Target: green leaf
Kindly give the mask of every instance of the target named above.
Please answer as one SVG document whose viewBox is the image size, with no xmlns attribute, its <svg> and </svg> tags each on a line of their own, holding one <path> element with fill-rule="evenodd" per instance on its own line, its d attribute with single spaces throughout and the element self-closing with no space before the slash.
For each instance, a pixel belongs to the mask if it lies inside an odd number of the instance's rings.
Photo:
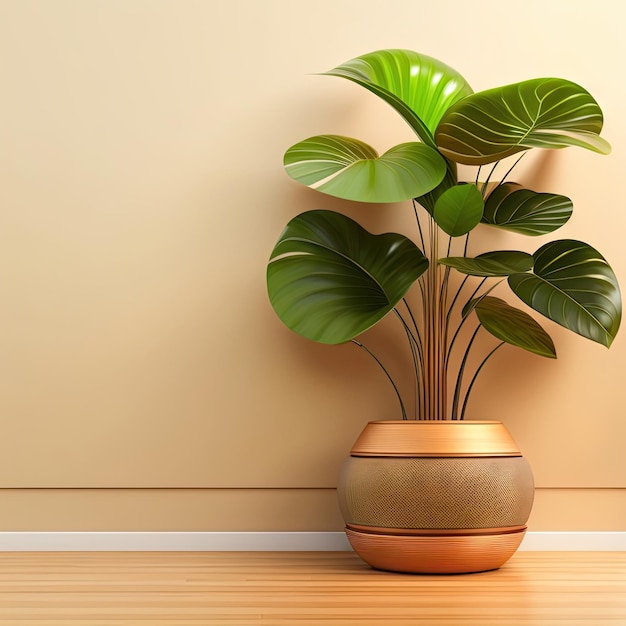
<svg viewBox="0 0 626 626">
<path fill-rule="evenodd" d="M 452 267 L 464 274 L 486 277 L 508 276 L 515 273 L 526 272 L 532 269 L 533 265 L 533 256 L 527 253 L 519 251 L 492 251 L 480 255 L 474 258 L 460 257 L 450 257 L 439 259 L 437 263 L 447 266 Z"/>
<path fill-rule="evenodd" d="M 591 95 L 577 84 L 559 78 L 540 78 L 509 85 L 473 94 L 458 102 L 447 110 L 436 130 L 435 139 L 443 155 L 458 163 L 480 165 L 493 162 L 529 148 L 561 148 L 569 146 L 578 146 L 604 154 L 610 153 L 610 145 L 599 136 L 603 122 L 601 109 Z"/>
<path fill-rule="evenodd" d="M 280 237 L 271 255 L 267 271 L 267 282 L 270 301 L 279 318 L 291 329 L 302 336 L 325 344 L 337 344 L 349 341 L 372 326 L 390 312 L 414 282 L 428 268 L 428 261 L 414 243 L 402 235 L 389 233 L 374 236 L 346 216 L 327 210 L 315 210 L 301 214 L 290 221 Z"/>
<path fill-rule="evenodd" d="M 551 338 L 539 324 L 528 314 L 511 306 L 502 299 L 490 296 L 486 296 L 478 301 L 475 307 L 476 314 L 482 326 L 490 333 L 500 340 L 539 355 L 551 358 L 556 358 L 556 351 Z"/>
<path fill-rule="evenodd" d="M 569 219 L 573 210 L 572 201 L 565 196 L 547 193 L 540 193 L 529 190 L 516 183 L 511 182 L 500 185 L 488 196 L 485 206 L 482 222 L 510 231 L 533 236 L 551 233 L 565 224 Z"/>
<path fill-rule="evenodd" d="M 436 150 L 417 142 L 402 144 L 391 149 L 381 156 L 370 146 L 358 140 L 334 135 L 323 135 L 309 138 L 296 144 L 287 150 L 284 159 L 285 170 L 292 178 L 305 185 L 331 196 L 362 202 L 383 203 L 405 201 L 429 192 L 441 182 L 446 172 L 446 163 Z"/>
<path fill-rule="evenodd" d="M 480 221 L 483 214 L 484 203 L 481 193 L 474 184 L 461 184 L 450 188 L 443 193 L 435 203 L 433 214 L 434 219 L 444 232 L 453 237 L 465 235 L 473 229 Z"/>
<path fill-rule="evenodd" d="M 621 298 L 618 284 L 614 272 L 599 252 L 584 242 L 572 240 L 560 240 L 543 245 L 534 255 L 534 272 L 529 274 L 513 274 L 507 280 L 514 293 L 529 306 L 550 319 L 576 333 L 606 346 L 610 346 L 618 330 L 621 318 Z"/>
<path fill-rule="evenodd" d="M 328 75 L 342 77 L 359 84 L 378 96 L 393 107 L 408 123 L 422 140 L 434 148 L 433 135 L 439 121 L 446 110 L 458 100 L 472 93 L 472 89 L 461 75 L 455 70 L 436 59 L 410 50 L 390 49 L 372 52 L 348 61 L 324 74 Z"/>
<path fill-rule="evenodd" d="M 448 168 L 445 176 L 442 182 L 432 191 L 427 194 L 416 198 L 417 202 L 432 216 L 436 202 L 443 193 L 458 184 L 457 169 L 456 163 L 446 160 Z"/>
</svg>

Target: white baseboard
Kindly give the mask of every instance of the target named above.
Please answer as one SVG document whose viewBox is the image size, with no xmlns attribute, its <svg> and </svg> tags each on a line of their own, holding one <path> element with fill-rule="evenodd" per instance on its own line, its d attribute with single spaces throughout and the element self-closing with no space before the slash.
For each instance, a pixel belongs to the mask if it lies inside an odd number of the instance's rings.
<svg viewBox="0 0 626 626">
<path fill-rule="evenodd" d="M 352 550 L 344 532 L 0 532 L 0 551 L 335 551 Z"/>
<path fill-rule="evenodd" d="M 21 551 L 335 551 L 352 550 L 343 532 L 0 532 L 0 552 Z M 626 532 L 534 532 L 527 533 L 520 550 L 531 551 L 626 551 Z"/>
<path fill-rule="evenodd" d="M 587 531 L 581 532 L 535 531 L 528 531 L 521 545 L 519 550 L 530 551 L 626 551 L 626 532 L 595 532 Z"/>
</svg>

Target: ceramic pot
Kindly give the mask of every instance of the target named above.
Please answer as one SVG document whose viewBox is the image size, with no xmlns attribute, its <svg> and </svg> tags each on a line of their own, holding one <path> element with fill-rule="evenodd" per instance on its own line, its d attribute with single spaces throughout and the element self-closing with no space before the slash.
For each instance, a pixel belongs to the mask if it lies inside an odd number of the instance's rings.
<svg viewBox="0 0 626 626">
<path fill-rule="evenodd" d="M 497 569 L 513 555 L 523 539 L 534 496 L 532 470 L 502 423 L 481 421 L 407 421 L 371 421 L 359 436 L 342 468 L 338 488 L 339 501 L 349 541 L 361 558 L 374 568 L 400 572 L 423 573 L 466 573 Z"/>
</svg>

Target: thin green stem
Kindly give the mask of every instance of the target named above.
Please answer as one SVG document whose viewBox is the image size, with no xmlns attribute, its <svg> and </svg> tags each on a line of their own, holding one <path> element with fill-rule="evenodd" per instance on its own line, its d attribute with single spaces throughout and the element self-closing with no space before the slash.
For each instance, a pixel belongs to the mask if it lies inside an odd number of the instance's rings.
<svg viewBox="0 0 626 626">
<path fill-rule="evenodd" d="M 470 383 L 466 392 L 460 416 L 460 420 L 464 420 L 464 418 L 470 394 L 478 376 L 483 367 L 491 356 L 501 347 L 506 343 L 501 341 L 494 349 L 492 349 L 489 353 L 483 360 L 477 369 Z"/>
<path fill-rule="evenodd" d="M 420 290 L 422 302 L 424 302 L 426 297 L 425 293 L 425 289 L 423 279 L 423 274 L 417 282 L 418 286 Z"/>
<path fill-rule="evenodd" d="M 441 287 L 441 292 L 440 297 L 442 311 L 444 309 L 448 294 L 448 289 L 449 279 L 451 268 L 446 266 L 444 271 L 444 275 Z"/>
<path fill-rule="evenodd" d="M 387 377 L 393 387 L 398 399 L 400 406 L 402 414 L 402 419 L 407 421 L 407 415 L 405 406 L 398 388 L 393 379 L 387 370 L 379 359 L 365 346 L 361 343 L 354 339 L 350 341 L 365 351 L 369 356 L 373 358 L 383 371 Z"/>
<path fill-rule="evenodd" d="M 441 308 L 443 309 L 445 306 L 445 302 L 447 301 L 448 293 L 449 278 L 451 270 L 450 266 L 446 266 L 444 271 L 444 275 L 442 283 L 441 294 Z M 453 237 L 449 236 L 446 257 L 450 257 L 451 254 L 452 238 Z"/>
<path fill-rule="evenodd" d="M 420 372 L 423 366 L 423 358 L 421 354 L 418 342 L 408 325 L 398 310 L 396 308 L 392 309 L 402 324 L 407 335 L 412 356 L 415 379 L 415 419 L 417 419 L 417 413 L 421 404 L 420 381 Z"/>
<path fill-rule="evenodd" d="M 449 321 L 451 314 L 456 303 L 460 295 L 465 284 L 468 280 L 470 276 L 466 274 L 457 290 L 455 295 L 448 309 L 446 318 L 448 322 Z"/>
<path fill-rule="evenodd" d="M 441 373 L 443 380 L 447 379 L 447 359 L 445 358 L 446 348 L 448 343 L 449 325 L 449 321 L 450 317 L 446 308 L 446 304 L 448 300 L 449 284 L 451 269 L 449 266 L 445 266 L 443 278 L 440 291 L 439 330 L 441 337 L 440 351 L 443 356 L 442 360 Z M 449 237 L 448 244 L 447 255 L 449 258 L 451 250 L 452 237 Z M 445 406 L 443 410 L 447 411 Z"/>
<path fill-rule="evenodd" d="M 459 369 L 455 386 L 451 417 L 452 420 L 458 420 L 458 408 L 464 372 L 471 349 L 481 327 L 480 323 L 470 338 L 461 363 Z"/>
<path fill-rule="evenodd" d="M 476 288 L 468 299 L 466 303 L 466 304 L 470 302 L 478 292 L 486 281 L 487 281 L 488 277 L 483 277 Z"/>
<path fill-rule="evenodd" d="M 484 199 L 486 189 L 491 178 L 500 162 L 501 161 L 496 161 L 485 181 L 482 185 L 481 192 L 482 193 Z"/>
<path fill-rule="evenodd" d="M 467 316 L 463 317 L 453 336 L 453 337 L 449 345 L 446 357 L 446 362 L 448 362 L 455 342 L 462 328 L 469 316 L 468 314 Z M 487 279 L 485 276 L 481 281 L 468 300 L 467 299 L 466 305 L 473 299 L 476 294 L 480 289 Z"/>
<path fill-rule="evenodd" d="M 467 256 L 467 252 L 470 235 L 470 233 L 467 233 L 465 240 L 463 254 L 464 258 L 465 257 Z"/>
<path fill-rule="evenodd" d="M 523 152 L 513 164 L 505 174 L 502 178 L 499 183 L 500 186 L 504 183 L 506 179 L 515 167 L 523 157 L 524 155 L 525 157 L 526 152 Z"/>
<path fill-rule="evenodd" d="M 419 327 L 411 309 L 406 298 L 403 298 L 403 301 L 411 319 L 415 333 L 413 337 L 417 347 L 419 353 L 422 366 L 423 366 L 423 348 L 422 339 L 420 333 Z M 404 322 L 402 318 L 400 319 Z"/>
<path fill-rule="evenodd" d="M 426 248 L 425 246 L 425 242 L 422 229 L 418 211 L 418 205 L 414 198 L 412 201 L 415 216 L 417 224 L 421 242 L 422 248 L 422 252 L 425 252 Z"/>
<path fill-rule="evenodd" d="M 465 276 L 456 291 L 453 299 L 451 303 L 448 308 L 446 316 L 446 327 L 449 323 L 450 318 L 454 307 L 462 291 L 462 290 L 469 278 L 469 275 L 465 275 Z M 470 233 L 467 233 L 464 244 L 463 257 L 467 257 L 467 251 Z"/>
</svg>

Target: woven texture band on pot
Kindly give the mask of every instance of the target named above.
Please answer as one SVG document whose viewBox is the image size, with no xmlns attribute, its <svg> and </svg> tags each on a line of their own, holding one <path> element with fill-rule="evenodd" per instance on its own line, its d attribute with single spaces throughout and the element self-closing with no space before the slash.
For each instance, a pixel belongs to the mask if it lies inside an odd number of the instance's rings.
<svg viewBox="0 0 626 626">
<path fill-rule="evenodd" d="M 367 563 L 379 569 L 427 573 L 459 573 L 499 568 L 515 552 L 523 538 L 534 495 L 533 477 L 529 465 L 502 424 L 498 422 L 410 422 L 373 422 L 367 425 L 342 468 L 338 489 L 340 507 L 346 523 L 346 531 L 353 547 Z"/>
</svg>

